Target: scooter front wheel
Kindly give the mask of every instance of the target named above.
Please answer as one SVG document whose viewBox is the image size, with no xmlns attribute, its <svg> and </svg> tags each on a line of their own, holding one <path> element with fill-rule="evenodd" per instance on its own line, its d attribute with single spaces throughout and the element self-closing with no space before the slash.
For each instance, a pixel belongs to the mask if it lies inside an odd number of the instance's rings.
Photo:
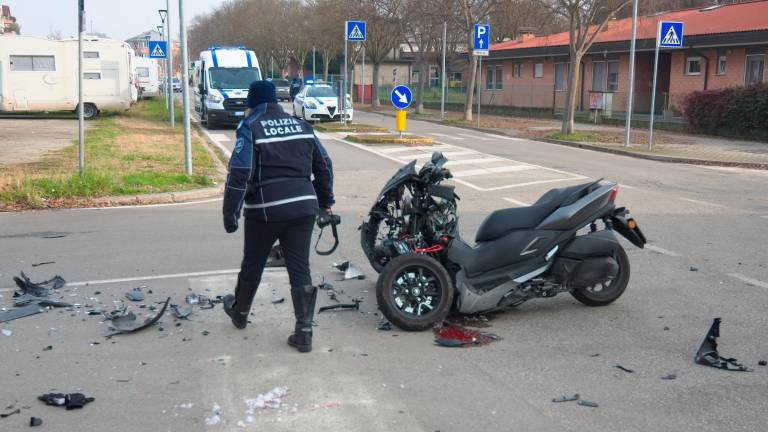
<svg viewBox="0 0 768 432">
<path fill-rule="evenodd" d="M 420 331 L 428 329 L 445 319 L 450 310 L 453 301 L 454 291 L 450 276 L 444 267 L 435 259 L 425 255 L 402 255 L 391 260 L 383 269 L 378 278 L 376 288 L 377 301 L 380 309 L 387 319 L 401 329 L 408 331 Z"/>
</svg>

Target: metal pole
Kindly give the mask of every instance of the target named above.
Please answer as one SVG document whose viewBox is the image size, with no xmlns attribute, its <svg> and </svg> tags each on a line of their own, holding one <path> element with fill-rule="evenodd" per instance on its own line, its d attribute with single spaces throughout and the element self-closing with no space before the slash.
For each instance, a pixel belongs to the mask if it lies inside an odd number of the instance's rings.
<svg viewBox="0 0 768 432">
<path fill-rule="evenodd" d="M 270 59 L 270 78 L 274 78 L 273 74 L 274 68 L 274 57 L 271 56 Z"/>
<path fill-rule="evenodd" d="M 365 102 L 365 46 L 363 43 L 362 48 L 362 60 L 361 81 L 362 91 L 361 102 L 364 106 Z"/>
<path fill-rule="evenodd" d="M 167 58 L 168 64 L 167 68 L 168 74 L 168 85 L 167 90 L 169 94 L 169 121 L 171 129 L 175 127 L 174 101 L 173 78 L 173 50 L 172 43 L 171 20 L 170 0 L 166 0 L 167 20 L 168 35 L 167 54 Z"/>
<path fill-rule="evenodd" d="M 183 113 L 184 145 L 185 153 L 185 173 L 192 176 L 192 154 L 190 128 L 189 97 L 189 87 L 188 83 L 189 79 L 189 63 L 187 49 L 187 32 L 184 17 L 184 0 L 179 0 L 180 49 L 182 58 L 181 64 L 182 72 L 181 85 L 182 83 Z"/>
<path fill-rule="evenodd" d="M 167 58 L 163 59 L 165 72 L 163 73 L 166 75 L 164 81 L 166 84 L 165 89 L 166 103 L 166 107 L 167 111 L 170 111 L 170 105 L 172 100 L 171 97 L 171 92 L 169 92 L 167 84 L 168 82 L 168 76 L 170 75 L 169 71 L 170 69 L 167 56 L 167 52 L 165 57 Z M 166 50 L 168 49 L 167 47 L 170 46 L 170 42 L 168 41 L 170 32 L 166 30 L 166 35 L 162 38 L 166 40 Z M 165 21 L 163 23 L 165 26 Z"/>
<path fill-rule="evenodd" d="M 84 112 L 83 69 L 83 59 L 84 5 L 84 0 L 79 0 L 78 3 L 78 127 L 79 125 L 78 137 L 79 175 L 83 176 L 85 167 L 84 158 L 85 149 L 84 124 Z"/>
<path fill-rule="evenodd" d="M 635 68 L 636 31 L 637 24 L 638 0 L 633 0 L 632 30 L 629 65 L 628 82 L 628 90 L 626 116 L 624 147 L 630 147 L 631 117 L 633 106 L 634 80 Z"/>
<path fill-rule="evenodd" d="M 649 132 L 648 139 L 648 150 L 651 151 L 653 147 L 653 131 L 655 108 L 656 91 L 658 70 L 659 48 L 659 32 L 657 28 L 657 36 L 655 54 L 654 67 L 654 71 L 652 89 L 652 94 L 650 112 Z M 660 29 L 660 22 L 659 27 Z"/>
<path fill-rule="evenodd" d="M 442 61 L 441 90 L 441 120 L 444 120 L 445 116 L 445 107 L 446 87 L 445 83 L 446 79 L 446 62 L 447 40 L 447 22 L 443 22 L 443 38 Z"/>
<path fill-rule="evenodd" d="M 316 50 L 315 45 L 313 45 L 312 50 L 312 74 L 313 80 L 317 81 L 316 78 L 316 66 L 315 68 L 316 62 L 316 58 L 315 53 L 316 55 Z"/>
<path fill-rule="evenodd" d="M 343 109 L 342 112 L 342 121 L 344 125 L 346 125 L 347 105 L 346 95 L 347 93 L 347 78 L 348 60 L 347 56 L 348 46 L 347 48 L 348 43 L 347 38 L 345 33 L 344 54 L 344 69 L 343 84 L 343 88 L 341 92 L 342 104 Z M 346 24 L 345 26 L 345 32 L 346 30 Z"/>
<path fill-rule="evenodd" d="M 477 127 L 480 128 L 480 116 L 481 102 L 482 80 L 482 56 L 479 56 L 478 67 L 478 72 L 477 77 L 478 75 L 477 94 Z"/>
</svg>

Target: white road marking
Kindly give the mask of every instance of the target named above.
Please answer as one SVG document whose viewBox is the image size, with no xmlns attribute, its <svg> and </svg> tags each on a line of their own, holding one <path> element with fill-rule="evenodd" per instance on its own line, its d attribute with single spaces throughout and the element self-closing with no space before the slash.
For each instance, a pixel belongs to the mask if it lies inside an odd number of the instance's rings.
<svg viewBox="0 0 768 432">
<path fill-rule="evenodd" d="M 528 203 L 510 198 L 505 197 L 504 200 L 522 207 L 527 207 L 531 205 L 532 204 Z"/>
<path fill-rule="evenodd" d="M 534 181 L 502 186 L 483 189 L 483 191 L 495 191 L 513 188 L 535 185 L 566 181 L 574 180 L 578 180 L 578 178 L 561 178 L 559 179 L 553 179 Z"/>
<path fill-rule="evenodd" d="M 446 152 L 442 154 L 446 157 L 452 157 L 466 155 L 475 154 L 479 154 L 474 151 L 457 151 L 455 152 Z M 422 153 L 420 154 L 403 156 L 403 158 L 414 159 L 431 158 L 433 154 L 429 153 Z"/>
<path fill-rule="evenodd" d="M 523 171 L 530 170 L 535 168 L 529 165 L 517 165 L 515 166 L 506 166 L 490 168 L 483 168 L 471 170 L 453 171 L 452 173 L 455 178 L 461 178 L 473 176 L 492 174 L 496 173 L 513 172 Z"/>
<path fill-rule="evenodd" d="M 646 243 L 645 248 L 654 252 L 669 256 L 680 257 L 681 255 L 677 253 L 657 246 L 647 244 Z"/>
<path fill-rule="evenodd" d="M 513 141 L 523 141 L 523 139 L 519 138 L 501 135 L 492 134 L 488 133 L 485 133 L 485 136 L 493 138 L 498 139 Z"/>
<path fill-rule="evenodd" d="M 473 164 L 494 163 L 499 162 L 504 162 L 504 159 L 492 157 L 487 158 L 466 159 L 458 160 L 450 160 L 446 163 L 446 167 L 447 166 L 468 165 Z"/>
<path fill-rule="evenodd" d="M 475 135 L 465 134 L 461 134 L 461 133 L 457 135 L 470 139 L 472 139 L 484 141 L 491 141 L 492 139 L 487 137 Z"/>
<path fill-rule="evenodd" d="M 737 279 L 738 279 L 748 284 L 759 287 L 763 288 L 768 289 L 768 283 L 740 274 L 736 273 L 731 273 L 727 275 Z"/>
<path fill-rule="evenodd" d="M 447 145 L 439 145 L 437 146 L 419 146 L 405 147 L 407 146 L 394 147 L 380 148 L 379 151 L 383 153 L 389 154 L 417 150 L 423 150 L 427 151 L 432 150 L 446 150 L 454 147 Z"/>
<path fill-rule="evenodd" d="M 725 207 L 721 205 L 704 201 L 687 198 L 679 198 L 682 200 L 690 202 L 709 206 L 718 207 Z"/>
<path fill-rule="evenodd" d="M 450 135 L 441 133 L 436 133 L 432 132 L 427 134 L 445 138 L 457 140 L 463 140 L 466 138 L 459 137 L 454 135 Z"/>
</svg>

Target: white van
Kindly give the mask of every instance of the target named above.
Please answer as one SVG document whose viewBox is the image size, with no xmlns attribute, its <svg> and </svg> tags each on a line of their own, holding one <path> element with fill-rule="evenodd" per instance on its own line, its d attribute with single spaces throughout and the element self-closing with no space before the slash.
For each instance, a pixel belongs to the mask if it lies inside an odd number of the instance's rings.
<svg viewBox="0 0 768 432">
<path fill-rule="evenodd" d="M 0 46 L 0 112 L 21 111 L 76 111 L 78 102 L 78 60 L 76 39 L 57 41 L 24 36 L 3 37 Z M 129 45 L 124 42 L 88 36 L 83 43 L 84 58 L 83 62 L 84 82 L 84 111 L 86 118 L 93 118 L 102 110 L 127 110 L 135 99 L 135 85 L 132 59 L 133 53 Z"/>
<path fill-rule="evenodd" d="M 200 115 L 202 122 L 210 128 L 218 124 L 235 124 L 243 119 L 247 108 L 246 101 L 250 84 L 254 81 L 262 79 L 258 60 L 255 53 L 242 47 L 212 47 L 207 50 L 201 52 L 193 78 L 194 97 L 195 109 Z"/>
<path fill-rule="evenodd" d="M 151 98 L 158 95 L 160 88 L 160 63 L 155 59 L 147 57 L 134 57 L 135 67 L 135 74 L 138 87 L 139 98 Z"/>
</svg>

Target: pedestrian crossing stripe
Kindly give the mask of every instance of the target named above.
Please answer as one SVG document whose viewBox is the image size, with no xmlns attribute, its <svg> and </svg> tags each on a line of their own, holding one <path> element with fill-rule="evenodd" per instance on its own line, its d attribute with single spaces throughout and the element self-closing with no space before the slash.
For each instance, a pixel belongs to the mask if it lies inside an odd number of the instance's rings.
<svg viewBox="0 0 768 432">
<path fill-rule="evenodd" d="M 680 45 L 680 41 L 675 31 L 675 30 L 674 26 L 670 26 L 668 31 L 662 42 L 663 45 Z"/>
<path fill-rule="evenodd" d="M 153 57 L 165 57 L 165 54 L 160 45 L 159 44 L 154 47 L 154 48 L 151 55 Z"/>
<path fill-rule="evenodd" d="M 350 33 L 348 37 L 348 39 L 352 40 L 359 39 L 364 39 L 364 37 L 358 25 L 355 25 Z"/>
</svg>

